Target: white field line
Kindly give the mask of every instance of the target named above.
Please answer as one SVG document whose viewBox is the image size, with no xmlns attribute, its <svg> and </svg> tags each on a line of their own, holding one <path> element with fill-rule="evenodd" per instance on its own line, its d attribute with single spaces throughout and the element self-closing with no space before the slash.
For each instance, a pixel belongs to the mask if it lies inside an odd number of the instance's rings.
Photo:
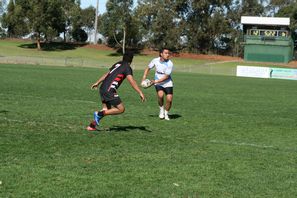
<svg viewBox="0 0 297 198">
<path fill-rule="evenodd" d="M 51 126 L 57 127 L 66 126 L 66 128 L 74 129 L 77 127 L 73 127 L 68 125 L 67 126 L 64 124 L 59 124 L 61 125 L 53 123 L 48 123 L 36 121 L 29 121 L 19 120 L 4 118 L 5 119 L 0 119 L 2 120 L 10 122 L 15 122 L 22 123 L 30 125 L 36 125 Z"/>
<path fill-rule="evenodd" d="M 295 147 L 280 147 L 271 145 L 257 144 L 252 143 L 238 142 L 225 141 L 215 140 L 210 140 L 210 143 L 221 144 L 235 146 L 251 147 L 263 149 L 272 149 L 278 151 L 288 152 L 292 152 L 296 153 L 297 152 L 297 148 Z"/>
<path fill-rule="evenodd" d="M 0 94 L 1 96 L 5 96 L 10 95 L 15 97 L 15 96 L 27 98 L 32 98 L 46 100 L 55 100 L 60 101 L 58 100 L 69 101 L 77 102 L 88 103 L 97 104 L 97 102 L 85 100 L 71 99 L 60 99 L 53 97 L 44 97 L 34 96 L 24 95 L 8 94 Z"/>
<path fill-rule="evenodd" d="M 222 141 L 216 140 L 212 140 L 209 142 L 219 144 L 233 145 L 238 146 L 258 147 L 256 148 L 277 148 L 277 147 L 270 145 L 262 145 L 250 143 L 238 142 Z"/>
</svg>

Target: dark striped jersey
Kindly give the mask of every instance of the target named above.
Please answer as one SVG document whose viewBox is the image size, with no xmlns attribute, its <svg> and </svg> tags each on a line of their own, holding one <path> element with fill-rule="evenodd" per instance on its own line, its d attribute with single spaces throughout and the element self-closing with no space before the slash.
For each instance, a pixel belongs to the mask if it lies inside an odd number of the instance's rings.
<svg viewBox="0 0 297 198">
<path fill-rule="evenodd" d="M 133 75 L 133 73 L 132 69 L 128 63 L 120 61 L 120 62 L 115 63 L 109 70 L 109 72 L 105 79 L 103 81 L 100 88 L 102 90 L 116 92 L 116 91 L 120 86 L 123 81 L 126 77 L 128 75 Z"/>
</svg>

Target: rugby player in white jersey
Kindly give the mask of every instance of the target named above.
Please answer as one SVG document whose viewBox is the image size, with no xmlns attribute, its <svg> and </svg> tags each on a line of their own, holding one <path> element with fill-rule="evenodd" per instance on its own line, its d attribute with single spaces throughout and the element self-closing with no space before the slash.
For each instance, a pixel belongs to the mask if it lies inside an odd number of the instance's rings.
<svg viewBox="0 0 297 198">
<path fill-rule="evenodd" d="M 171 75 L 173 68 L 173 64 L 171 60 L 169 60 L 170 56 L 170 50 L 166 48 L 164 48 L 160 50 L 158 58 L 154 58 L 149 64 L 147 68 L 144 70 L 144 74 L 142 80 L 142 81 L 146 79 L 151 69 L 155 68 L 155 75 L 154 80 L 151 80 L 155 87 L 157 94 L 158 102 L 160 110 L 159 114 L 159 118 L 161 119 L 170 120 L 168 113 L 171 108 L 172 104 L 173 96 L 173 82 L 171 76 Z M 165 103 L 165 107 L 164 104 L 164 98 L 166 98 Z"/>
</svg>

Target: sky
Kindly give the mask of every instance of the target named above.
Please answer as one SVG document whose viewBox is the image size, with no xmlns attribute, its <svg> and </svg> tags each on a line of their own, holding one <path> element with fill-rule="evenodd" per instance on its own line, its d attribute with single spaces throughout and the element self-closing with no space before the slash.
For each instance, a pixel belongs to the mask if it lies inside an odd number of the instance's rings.
<svg viewBox="0 0 297 198">
<path fill-rule="evenodd" d="M 88 7 L 91 6 L 95 7 L 96 9 L 97 0 L 81 0 L 81 8 L 83 8 L 83 9 Z M 106 10 L 106 5 L 105 7 L 107 0 L 99 0 L 99 14 L 101 14 L 105 12 Z"/>
</svg>

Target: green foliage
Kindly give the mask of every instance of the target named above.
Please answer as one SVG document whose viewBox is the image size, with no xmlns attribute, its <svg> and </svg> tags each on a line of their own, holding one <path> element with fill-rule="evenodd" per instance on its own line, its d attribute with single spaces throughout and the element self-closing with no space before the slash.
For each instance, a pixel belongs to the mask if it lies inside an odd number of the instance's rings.
<svg viewBox="0 0 297 198">
<path fill-rule="evenodd" d="M 135 47 L 139 41 L 138 32 L 137 28 L 136 21 L 133 17 L 132 12 L 133 0 L 120 0 L 122 1 L 114 0 L 109 0 L 106 4 L 106 13 L 101 17 L 101 21 L 102 19 L 100 30 L 107 39 L 108 46 L 114 47 L 123 48 L 124 51 L 126 47 L 128 48 Z"/>
<path fill-rule="evenodd" d="M 240 12 L 239 13 L 243 16 L 262 16 L 260 15 L 264 13 L 264 8 L 263 4 L 262 4 L 257 0 L 243 0 L 243 1 Z"/>
<path fill-rule="evenodd" d="M 67 0 L 62 1 L 58 0 L 21 0 L 17 1 L 12 1 L 8 4 L 7 13 L 5 13 L 3 17 L 3 21 L 4 27 L 8 27 L 8 35 L 12 37 L 20 37 L 25 35 L 29 33 L 34 34 L 38 42 L 38 46 L 40 46 L 39 40 L 43 39 L 46 41 L 50 41 L 61 33 L 66 32 L 67 28 L 71 25 L 76 29 L 81 28 L 82 23 L 79 21 L 80 15 L 74 15 L 74 13 L 80 13 L 79 1 Z"/>
<path fill-rule="evenodd" d="M 97 91 L 90 91 L 90 84 L 106 71 L 106 69 L 9 65 L 0 65 L 0 140 L 1 157 L 0 166 L 0 197 L 183 197 L 296 197 L 297 168 L 296 145 L 296 81 L 243 78 L 202 75 L 187 73 L 174 73 L 175 91 L 173 107 L 171 111 L 172 119 L 168 122 L 158 119 L 158 110 L 154 88 L 144 90 L 148 100 L 142 104 L 137 95 L 125 80 L 119 91 L 127 110 L 123 115 L 106 117 L 101 121 L 100 131 L 88 132 L 84 129 L 92 118 L 92 112 L 100 107 Z M 142 73 L 135 71 L 135 78 L 140 81 Z"/>
<path fill-rule="evenodd" d="M 50 36 L 54 35 L 58 37 L 59 33 L 64 32 L 65 28 L 65 24 L 63 12 L 62 6 L 63 8 L 62 2 L 57 0 L 41 0 L 43 1 L 37 0 L 31 0 L 33 1 L 29 1 L 29 6 L 30 6 L 28 10 L 24 10 L 26 13 L 30 23 L 30 27 L 34 30 L 33 31 L 37 33 L 37 38 L 38 40 L 40 35 L 44 35 L 44 38 L 47 40 Z"/>
<path fill-rule="evenodd" d="M 267 5 L 265 9 L 267 10 L 268 14 L 270 14 L 272 16 L 278 15 L 279 10 L 283 9 L 284 7 L 293 6 L 297 2 L 294 0 L 270 0 L 269 4 Z"/>
<path fill-rule="evenodd" d="M 29 24 L 27 20 L 26 19 L 24 11 L 22 8 L 22 4 L 17 4 L 15 5 L 13 1 L 10 1 L 7 8 L 7 12 L 2 15 L 2 26 L 5 28 L 7 28 L 7 33 L 8 37 L 17 37 L 17 38 L 25 35 L 29 33 Z"/>
<path fill-rule="evenodd" d="M 7 37 L 5 30 L 0 26 L 0 39 L 3 39 Z"/>
<path fill-rule="evenodd" d="M 2 15 L 4 11 L 6 3 L 6 0 L 1 0 L 0 3 L 0 15 Z"/>
<path fill-rule="evenodd" d="M 81 14 L 82 26 L 87 28 L 89 31 L 93 29 L 94 29 L 95 17 L 95 13 L 96 9 L 95 8 L 91 6 L 91 7 L 86 8 L 81 10 Z"/>
<path fill-rule="evenodd" d="M 72 34 L 73 39 L 74 39 L 79 42 L 84 42 L 88 39 L 88 35 L 87 34 L 84 30 L 81 29 L 77 29 L 73 31 Z"/>
<path fill-rule="evenodd" d="M 167 47 L 173 50 L 181 50 L 183 47 L 183 43 L 182 39 L 184 35 L 185 22 L 180 15 L 183 15 L 182 10 L 185 9 L 185 1 L 163 1 L 159 0 L 155 1 L 147 0 L 138 1 L 138 6 L 135 12 L 136 18 L 138 19 L 140 26 L 140 30 L 144 38 L 145 44 L 146 46 L 154 48 L 159 49 L 163 47 Z"/>
<path fill-rule="evenodd" d="M 135 0 L 108 0 L 106 4 L 106 12 L 98 17 L 99 19 L 98 25 L 100 33 L 106 37 L 108 46 L 118 48 L 122 48 L 123 52 L 127 48 L 140 48 L 146 47 L 157 49 L 165 46 L 175 51 L 185 51 L 209 54 L 217 53 L 231 55 L 239 55 L 242 50 L 242 46 L 240 44 L 242 36 L 240 20 L 241 16 L 287 16 L 291 18 L 291 27 L 293 31 L 297 28 L 296 0 L 290 0 L 217 0 L 207 1 L 203 0 L 199 1 L 195 0 L 138 0 L 136 6 L 134 7 Z M 29 33 L 36 36 L 38 40 L 42 39 L 50 41 L 61 33 L 64 33 L 65 41 L 69 41 L 73 40 L 72 35 L 77 35 L 77 30 L 84 29 L 88 33 L 94 28 L 95 12 L 95 8 L 91 7 L 84 9 L 80 9 L 80 0 L 17 0 L 16 5 L 10 0 L 7 11 L 2 16 L 1 24 L 7 29 L 8 36 L 13 37 L 20 37 Z"/>
<path fill-rule="evenodd" d="M 289 17 L 291 20 L 291 26 L 290 26 L 292 30 L 296 30 L 297 28 L 297 6 L 295 3 L 292 7 L 292 5 L 284 6 L 280 9 L 276 15 L 278 17 Z"/>
</svg>

